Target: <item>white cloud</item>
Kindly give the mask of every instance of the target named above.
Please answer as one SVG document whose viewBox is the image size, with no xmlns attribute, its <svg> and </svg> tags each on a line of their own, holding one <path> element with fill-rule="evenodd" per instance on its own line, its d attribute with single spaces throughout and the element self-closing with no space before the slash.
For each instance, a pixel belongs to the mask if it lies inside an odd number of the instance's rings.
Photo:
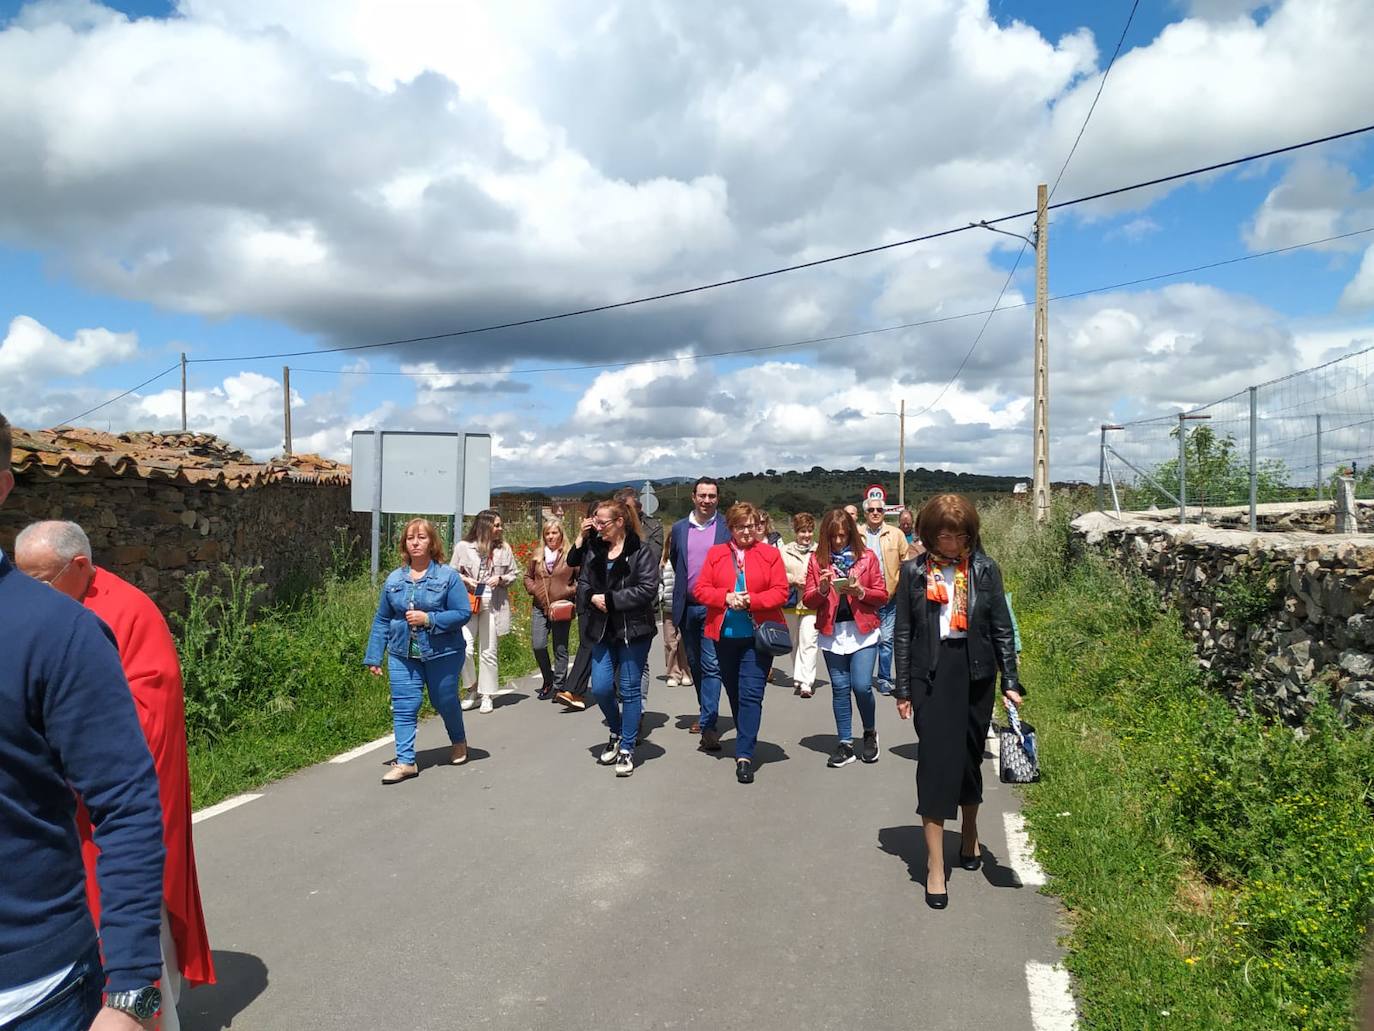
<svg viewBox="0 0 1374 1031">
<path fill-rule="evenodd" d="M 1281 180 L 1268 194 L 1245 233 L 1246 244 L 1255 251 L 1290 246 L 1368 227 L 1374 220 L 1374 188 L 1361 190 L 1354 174 L 1344 166 L 1319 157 L 1306 157 L 1296 160 Z M 1321 250 L 1346 251 L 1359 247 L 1359 240 L 1345 240 L 1323 245 Z"/>
<path fill-rule="evenodd" d="M 1354 310 L 1374 307 L 1374 244 L 1365 250 L 1358 272 L 1342 292 L 1339 304 L 1343 310 Z"/>
<path fill-rule="evenodd" d="M 83 375 L 103 366 L 132 359 L 138 352 L 137 334 L 131 332 L 117 333 L 101 328 L 78 330 L 72 339 L 66 340 L 28 316 L 20 315 L 12 319 L 5 337 L 0 343 L 0 381 L 17 402 L 32 391 L 43 389 L 53 378 Z"/>
</svg>

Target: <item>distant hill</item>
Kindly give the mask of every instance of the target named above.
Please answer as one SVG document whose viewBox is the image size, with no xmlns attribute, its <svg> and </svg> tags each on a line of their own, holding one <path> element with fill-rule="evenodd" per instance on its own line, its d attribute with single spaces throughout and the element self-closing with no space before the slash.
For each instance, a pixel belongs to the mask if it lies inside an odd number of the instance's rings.
<svg viewBox="0 0 1374 1031">
<path fill-rule="evenodd" d="M 722 500 L 726 505 L 742 499 L 764 507 L 778 517 L 805 511 L 815 514 L 849 503 L 858 504 L 870 484 L 881 484 L 887 490 L 890 503 L 897 503 L 898 471 L 873 469 L 831 470 L 816 465 L 807 471 L 780 471 L 748 472 L 720 479 Z M 967 495 L 977 503 L 1008 496 L 1017 482 L 1029 483 L 1030 477 L 985 475 L 919 467 L 906 471 L 906 503 L 913 508 L 935 493 L 953 492 Z M 588 481 L 544 487 L 511 487 L 494 489 L 493 493 L 574 496 L 590 499 L 607 497 L 613 490 L 626 485 L 641 486 L 643 479 L 612 481 Z M 678 519 L 690 509 L 691 486 L 695 477 L 673 477 L 653 480 L 660 503 L 659 517 Z M 1055 483 L 1055 489 L 1083 486 L 1076 483 Z"/>
</svg>

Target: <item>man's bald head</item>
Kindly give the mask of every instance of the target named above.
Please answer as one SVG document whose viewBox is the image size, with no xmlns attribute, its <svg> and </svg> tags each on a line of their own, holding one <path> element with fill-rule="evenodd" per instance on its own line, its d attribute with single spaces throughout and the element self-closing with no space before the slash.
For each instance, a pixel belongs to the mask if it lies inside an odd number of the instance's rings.
<svg viewBox="0 0 1374 1031">
<path fill-rule="evenodd" d="M 79 601 L 84 598 L 94 573 L 91 548 L 88 537 L 79 525 L 74 522 L 52 520 L 38 522 L 25 527 L 17 537 L 15 547 L 15 563 L 22 572 L 49 585 Z"/>
<path fill-rule="evenodd" d="M 12 456 L 12 432 L 11 425 L 2 413 L 0 413 L 0 504 L 1 506 L 14 486 L 14 477 L 11 466 Z"/>
</svg>

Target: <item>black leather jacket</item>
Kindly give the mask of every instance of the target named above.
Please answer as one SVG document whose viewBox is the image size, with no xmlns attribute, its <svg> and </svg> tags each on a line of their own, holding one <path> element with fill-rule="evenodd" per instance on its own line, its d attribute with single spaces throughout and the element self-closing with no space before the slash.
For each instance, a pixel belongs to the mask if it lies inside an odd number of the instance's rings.
<svg viewBox="0 0 1374 1031">
<path fill-rule="evenodd" d="M 584 543 L 577 588 L 577 607 L 584 617 L 580 626 L 586 640 L 596 642 L 617 638 L 627 643 L 657 633 L 656 604 L 660 572 L 658 555 L 633 532 L 627 530 L 624 549 L 607 570 L 608 545 L 598 537 Z M 594 594 L 606 594 L 607 611 L 603 612 L 589 601 Z"/>
<path fill-rule="evenodd" d="M 896 669 L 893 696 L 901 700 L 921 700 L 932 681 L 939 652 L 940 630 L 940 604 L 926 599 L 925 558 L 921 557 L 903 562 L 896 591 L 894 651 Z M 1019 683 L 1013 626 L 999 567 L 985 553 L 976 550 L 971 561 L 968 650 L 971 677 L 977 681 L 1002 673 L 1001 691 L 1025 692 Z"/>
</svg>

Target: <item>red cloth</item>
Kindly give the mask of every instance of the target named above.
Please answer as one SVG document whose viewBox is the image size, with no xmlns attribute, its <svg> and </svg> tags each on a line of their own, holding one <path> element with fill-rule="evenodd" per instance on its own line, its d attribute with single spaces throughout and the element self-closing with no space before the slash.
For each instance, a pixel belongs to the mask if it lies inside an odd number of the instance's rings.
<svg viewBox="0 0 1374 1031">
<path fill-rule="evenodd" d="M 183 686 L 175 646 L 169 627 L 155 603 L 141 590 L 106 570 L 97 568 L 83 603 L 111 628 L 157 773 L 162 808 L 166 854 L 163 896 L 180 972 L 189 985 L 214 983 L 215 978 L 198 886 L 193 846 Z M 99 927 L 100 903 L 95 864 L 100 851 L 94 843 L 89 815 L 83 804 L 79 804 L 77 817 L 85 865 L 88 899 L 94 920 Z"/>
<path fill-rule="evenodd" d="M 778 549 L 765 543 L 756 542 L 744 550 L 745 588 L 750 597 L 750 615 L 758 622 L 785 622 L 782 607 L 791 592 L 781 554 Z M 708 608 L 704 632 L 708 640 L 719 640 L 725 613 L 725 595 L 734 591 L 737 581 L 737 567 L 732 542 L 713 545 L 708 551 L 700 574 L 692 590 L 696 600 Z"/>
<path fill-rule="evenodd" d="M 880 621 L 877 610 L 889 600 L 884 573 L 876 551 L 866 548 L 849 574 L 863 587 L 866 596 L 861 600 L 850 595 L 849 602 L 858 633 L 866 636 L 879 627 Z M 820 567 L 814 551 L 809 559 L 802 597 L 802 604 L 817 611 L 816 624 L 818 634 L 832 634 L 840 596 L 833 588 L 823 596 L 819 590 Z"/>
</svg>

